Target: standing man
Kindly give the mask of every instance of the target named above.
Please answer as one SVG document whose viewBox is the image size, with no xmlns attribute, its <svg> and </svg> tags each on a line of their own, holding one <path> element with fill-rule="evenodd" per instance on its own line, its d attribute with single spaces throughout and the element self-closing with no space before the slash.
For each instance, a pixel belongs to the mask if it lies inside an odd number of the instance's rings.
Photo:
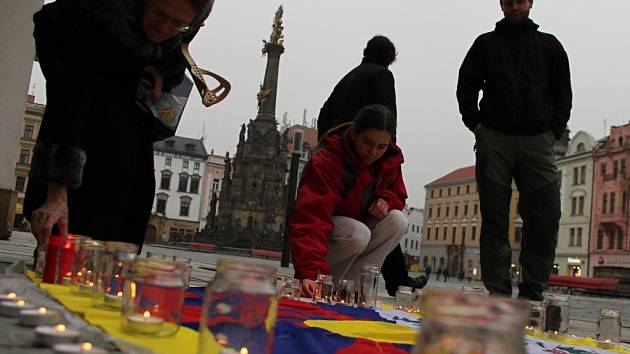
<svg viewBox="0 0 630 354">
<path fill-rule="evenodd" d="M 386 106 L 395 116 L 397 112 L 394 78 L 388 67 L 395 61 L 397 53 L 394 45 L 387 37 L 378 35 L 368 41 L 367 45 L 363 52 L 363 58 L 361 64 L 349 72 L 335 87 L 320 111 L 317 124 L 319 141 L 323 138 L 329 130 L 341 124 L 353 121 L 354 117 L 359 110 L 366 106 L 373 104 L 381 104 Z M 399 244 L 386 258 L 381 268 L 389 296 L 395 296 L 398 286 L 408 286 L 414 288 L 422 288 L 427 282 L 427 277 L 411 278 L 408 274 L 403 254 Z"/>
<path fill-rule="evenodd" d="M 528 18 L 534 0 L 499 0 L 505 18 L 496 24 L 495 30 L 478 37 L 464 59 L 458 75 L 457 97 L 464 124 L 474 133 L 476 140 L 476 179 L 478 184 L 482 221 L 480 245 L 482 281 L 490 293 L 510 296 L 512 292 L 510 277 L 511 253 L 508 232 L 512 179 L 516 183 L 521 201 L 519 210 L 524 223 L 520 262 L 523 270 L 519 285 L 519 298 L 542 301 L 554 260 L 560 214 L 560 200 L 557 169 L 552 156 L 552 146 L 563 134 L 570 115 L 572 96 L 568 58 L 560 42 L 552 35 L 537 31 L 538 25 Z M 483 90 L 483 97 L 478 105 L 479 90 Z"/>
</svg>

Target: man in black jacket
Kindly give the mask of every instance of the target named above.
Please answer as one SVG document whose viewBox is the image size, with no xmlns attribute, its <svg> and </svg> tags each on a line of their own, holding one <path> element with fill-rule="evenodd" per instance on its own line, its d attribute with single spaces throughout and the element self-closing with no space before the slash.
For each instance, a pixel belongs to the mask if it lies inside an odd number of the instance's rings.
<svg viewBox="0 0 630 354">
<path fill-rule="evenodd" d="M 511 295 L 512 289 L 510 279 L 511 252 L 508 235 L 512 179 L 520 192 L 519 211 L 523 221 L 523 236 L 519 261 L 523 269 L 519 285 L 519 297 L 531 300 L 542 300 L 554 260 L 560 214 L 560 200 L 557 169 L 552 154 L 553 145 L 563 134 L 570 115 L 572 96 L 568 58 L 561 44 L 554 36 L 537 31 L 538 26 L 528 18 L 534 0 L 501 0 L 500 4 L 505 18 L 498 22 L 494 31 L 479 36 L 466 56 L 460 69 L 457 96 L 464 124 L 476 135 L 476 179 L 478 184 L 482 221 L 480 245 L 482 280 L 491 294 Z M 483 90 L 483 97 L 478 105 L 479 90 Z"/>
<path fill-rule="evenodd" d="M 358 111 L 362 108 L 371 104 L 381 104 L 387 106 L 396 116 L 396 100 L 393 74 L 388 68 L 396 59 L 396 50 L 392 42 L 386 37 L 378 35 L 369 40 L 364 50 L 361 64 L 349 72 L 335 87 L 333 91 L 321 109 L 318 119 L 318 139 L 322 138 L 331 129 L 343 123 L 351 122 Z M 381 269 L 386 284 L 387 292 L 394 297 L 398 286 L 408 286 L 414 288 L 421 288 L 425 286 L 428 279 L 424 276 L 417 278 L 411 278 L 408 274 L 403 254 L 399 244 L 386 258 Z"/>
</svg>

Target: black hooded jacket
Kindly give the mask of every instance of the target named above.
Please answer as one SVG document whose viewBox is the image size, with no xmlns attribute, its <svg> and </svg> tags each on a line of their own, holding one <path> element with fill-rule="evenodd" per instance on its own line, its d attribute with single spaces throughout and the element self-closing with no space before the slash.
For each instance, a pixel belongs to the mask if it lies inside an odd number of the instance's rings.
<svg viewBox="0 0 630 354">
<path fill-rule="evenodd" d="M 318 134 L 319 139 L 326 135 L 327 131 L 341 124 L 352 121 L 356 113 L 362 108 L 371 104 L 381 104 L 387 106 L 396 116 L 396 105 L 395 84 L 393 75 L 387 66 L 375 63 L 364 58 L 361 64 L 345 75 L 335 87 L 333 91 L 321 109 L 317 122 Z"/>
<path fill-rule="evenodd" d="M 539 32 L 538 26 L 530 20 L 520 24 L 511 24 L 504 19 L 497 23 L 495 30 L 478 37 L 467 54 L 460 69 L 457 90 L 457 97 L 464 124 L 472 131 L 479 124 L 508 134 L 533 135 L 551 130 L 557 139 L 562 136 L 569 118 L 572 105 L 572 96 L 568 58 L 561 44 L 553 35 Z M 483 97 L 478 105 L 479 90 L 483 90 Z"/>
</svg>

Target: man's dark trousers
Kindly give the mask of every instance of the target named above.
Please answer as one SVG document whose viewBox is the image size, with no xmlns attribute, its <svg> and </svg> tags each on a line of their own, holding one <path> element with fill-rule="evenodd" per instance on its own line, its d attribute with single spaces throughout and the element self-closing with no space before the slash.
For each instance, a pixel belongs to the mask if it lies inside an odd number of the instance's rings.
<svg viewBox="0 0 630 354">
<path fill-rule="evenodd" d="M 481 126 L 476 135 L 476 178 L 479 189 L 480 207 L 482 219 L 480 246 L 482 281 L 491 294 L 512 295 L 511 276 L 511 250 L 508 234 L 510 206 L 513 179 L 519 191 L 519 210 L 523 223 L 523 233 L 519 261 L 522 269 L 519 285 L 519 297 L 534 300 L 542 300 L 553 264 L 560 216 L 560 198 L 557 169 L 553 157 L 552 149 L 555 141 L 552 131 L 536 135 L 515 135 L 502 133 L 487 127 Z"/>
</svg>

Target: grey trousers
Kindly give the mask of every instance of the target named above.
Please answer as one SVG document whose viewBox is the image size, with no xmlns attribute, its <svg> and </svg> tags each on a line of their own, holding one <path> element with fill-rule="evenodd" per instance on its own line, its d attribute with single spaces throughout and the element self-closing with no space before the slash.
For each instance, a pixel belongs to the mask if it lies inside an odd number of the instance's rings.
<svg viewBox="0 0 630 354">
<path fill-rule="evenodd" d="M 366 224 L 353 218 L 338 216 L 333 216 L 334 228 L 328 239 L 329 248 L 327 257 L 334 283 L 344 278 L 354 280 L 357 285 L 363 264 L 375 264 L 382 267 L 384 259 L 396 246 L 407 231 L 408 223 L 406 216 L 400 210 L 391 210 L 383 220 L 375 220 Z"/>
</svg>

